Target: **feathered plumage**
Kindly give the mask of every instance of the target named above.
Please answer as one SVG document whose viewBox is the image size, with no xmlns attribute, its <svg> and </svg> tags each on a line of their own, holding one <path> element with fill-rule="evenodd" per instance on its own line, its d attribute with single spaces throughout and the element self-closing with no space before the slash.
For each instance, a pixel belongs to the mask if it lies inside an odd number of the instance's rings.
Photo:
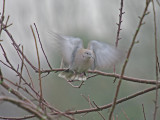
<svg viewBox="0 0 160 120">
<path fill-rule="evenodd" d="M 55 33 L 53 33 L 53 36 L 54 40 L 58 45 L 58 49 L 60 49 L 63 61 L 63 64 L 69 69 L 58 74 L 60 75 L 58 76 L 68 80 L 86 80 L 86 78 L 87 78 L 85 73 L 88 69 L 92 69 L 93 70 L 97 69 L 101 70 L 102 69 L 106 69 L 114 65 L 119 61 L 121 60 L 124 55 L 123 56 L 123 52 L 113 46 L 110 45 L 99 41 L 93 40 L 89 42 L 88 47 L 87 49 L 84 49 L 82 40 L 79 38 L 66 36 L 62 36 Z"/>
</svg>

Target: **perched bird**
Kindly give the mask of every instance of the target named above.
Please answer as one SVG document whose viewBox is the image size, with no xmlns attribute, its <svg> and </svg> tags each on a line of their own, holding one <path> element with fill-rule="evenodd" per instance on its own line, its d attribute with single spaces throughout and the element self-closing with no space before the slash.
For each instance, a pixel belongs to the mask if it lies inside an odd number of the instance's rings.
<svg viewBox="0 0 160 120">
<path fill-rule="evenodd" d="M 123 56 L 121 51 L 113 46 L 107 44 L 99 41 L 93 40 L 89 42 L 88 47 L 87 49 L 84 49 L 82 40 L 79 38 L 67 36 L 62 36 L 58 34 L 54 33 L 53 34 L 54 41 L 56 44 L 54 45 L 58 46 L 57 49 L 59 49 L 61 53 L 62 57 L 62 60 L 61 67 L 69 68 L 59 74 L 59 77 L 69 80 L 81 80 L 83 81 L 87 79 L 85 71 L 86 73 L 88 70 L 89 69 L 93 70 L 97 69 L 99 70 L 106 69 L 114 65 L 119 61 L 120 61 Z"/>
</svg>

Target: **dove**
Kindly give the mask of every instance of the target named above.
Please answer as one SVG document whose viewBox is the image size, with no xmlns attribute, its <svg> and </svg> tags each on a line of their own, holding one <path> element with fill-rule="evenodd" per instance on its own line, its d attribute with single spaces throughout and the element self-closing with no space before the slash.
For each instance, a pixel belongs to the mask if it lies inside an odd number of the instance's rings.
<svg viewBox="0 0 160 120">
<path fill-rule="evenodd" d="M 56 33 L 53 33 L 54 42 L 57 43 L 54 45 L 58 47 L 56 48 L 59 49 L 62 57 L 61 67 L 64 68 L 64 67 L 68 69 L 64 71 L 59 74 L 58 76 L 65 79 L 70 80 L 76 80 L 85 81 L 87 78 L 86 73 L 89 69 L 94 70 L 100 70 L 107 69 L 112 66 L 113 66 L 121 60 L 123 56 L 122 53 L 122 51 L 118 49 L 114 46 L 110 45 L 106 43 L 95 40 L 93 40 L 88 43 L 88 47 L 85 49 L 83 46 L 83 42 L 80 38 L 69 36 L 63 36 Z"/>
</svg>

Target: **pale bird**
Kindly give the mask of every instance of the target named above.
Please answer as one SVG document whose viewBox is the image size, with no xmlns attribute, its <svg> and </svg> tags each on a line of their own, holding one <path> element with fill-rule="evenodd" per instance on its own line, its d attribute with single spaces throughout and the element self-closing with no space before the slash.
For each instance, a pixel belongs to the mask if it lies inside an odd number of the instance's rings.
<svg viewBox="0 0 160 120">
<path fill-rule="evenodd" d="M 86 73 L 89 69 L 93 70 L 97 69 L 99 70 L 106 69 L 114 65 L 121 60 L 123 56 L 123 52 L 115 47 L 100 41 L 93 40 L 89 42 L 88 47 L 87 49 L 84 49 L 82 40 L 79 38 L 67 36 L 62 36 L 58 34 L 54 33 L 52 33 L 52 34 L 54 38 L 55 45 L 59 47 L 56 48 L 59 49 L 61 53 L 62 57 L 62 60 L 61 67 L 69 68 L 59 74 L 59 77 L 69 80 L 81 80 L 83 81 L 87 79 Z"/>
</svg>

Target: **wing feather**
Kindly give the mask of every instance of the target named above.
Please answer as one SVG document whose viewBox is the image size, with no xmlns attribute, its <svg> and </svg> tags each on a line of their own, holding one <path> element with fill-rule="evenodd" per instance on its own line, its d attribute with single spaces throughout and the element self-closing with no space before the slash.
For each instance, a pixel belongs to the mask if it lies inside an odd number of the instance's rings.
<svg viewBox="0 0 160 120">
<path fill-rule="evenodd" d="M 93 65 L 91 69 L 106 69 L 112 66 L 121 60 L 122 60 L 123 56 L 123 55 L 122 51 L 121 51 L 113 46 L 110 45 L 105 43 L 94 40 L 90 42 L 88 46 L 89 49 L 93 50 L 93 51 L 95 55 L 95 60 Z"/>
<path fill-rule="evenodd" d="M 64 63 L 68 66 L 72 64 L 76 53 L 78 49 L 84 48 L 83 47 L 83 43 L 81 39 L 79 38 L 68 36 L 63 36 L 56 33 L 52 33 L 52 35 L 54 39 L 55 44 L 57 49 L 59 49 L 63 58 Z"/>
</svg>

